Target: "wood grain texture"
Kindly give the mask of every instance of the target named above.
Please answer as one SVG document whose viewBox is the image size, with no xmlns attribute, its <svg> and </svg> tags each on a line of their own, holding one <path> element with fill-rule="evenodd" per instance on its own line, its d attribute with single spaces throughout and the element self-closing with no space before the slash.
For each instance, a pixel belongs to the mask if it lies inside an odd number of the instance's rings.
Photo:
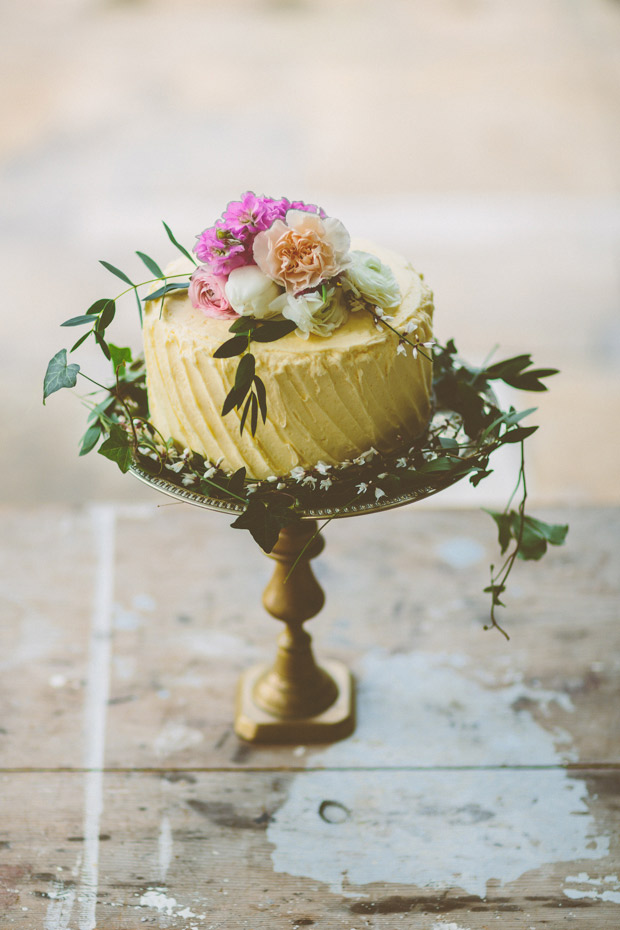
<svg viewBox="0 0 620 930">
<path fill-rule="evenodd" d="M 0 842 L 0 926 L 29 930 L 133 930 L 138 927 L 353 928 L 459 930 L 617 927 L 620 910 L 620 743 L 618 631 L 620 512 L 607 509 L 540 514 L 572 525 L 567 544 L 540 564 L 518 565 L 505 618 L 512 642 L 483 630 L 488 559 L 495 557 L 493 524 L 483 513 L 409 510 L 331 524 L 315 570 L 327 594 L 326 609 L 309 624 L 319 654 L 345 659 L 357 673 L 360 723 L 353 738 L 330 747 L 254 747 L 237 741 L 231 727 L 235 679 L 248 664 L 272 657 L 278 625 L 258 605 L 272 567 L 245 534 L 233 532 L 219 516 L 183 508 L 104 508 L 98 511 L 3 511 L 2 727 Z"/>
</svg>

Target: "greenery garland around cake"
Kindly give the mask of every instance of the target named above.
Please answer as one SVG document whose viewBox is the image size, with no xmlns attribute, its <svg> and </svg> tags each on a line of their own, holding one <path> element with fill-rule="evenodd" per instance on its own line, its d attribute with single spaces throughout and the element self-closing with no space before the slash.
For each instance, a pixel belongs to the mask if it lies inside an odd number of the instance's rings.
<svg viewBox="0 0 620 930">
<path fill-rule="evenodd" d="M 193 256 L 163 223 L 169 241 L 195 268 L 193 273 L 167 274 L 144 252 L 136 253 L 150 275 L 139 283 L 105 260 L 100 263 L 126 286 L 115 298 L 99 298 L 81 315 L 65 320 L 62 327 L 87 327 L 70 349 L 61 349 L 49 362 L 44 381 L 43 400 L 62 388 L 75 388 L 79 376 L 96 389 L 81 399 L 89 409 L 87 428 L 78 450 L 81 456 L 95 449 L 125 472 L 133 465 L 172 484 L 224 502 L 233 502 L 240 512 L 232 527 L 247 529 L 266 552 L 272 551 L 281 529 L 300 519 L 303 511 L 319 509 L 328 515 L 356 502 L 382 503 L 420 491 L 434 493 L 467 476 L 474 487 L 490 474 L 489 455 L 506 444 L 520 445 L 520 466 L 513 493 L 502 511 L 487 511 L 496 523 L 501 557 L 499 567 L 492 566 L 485 592 L 491 596 L 489 624 L 507 635 L 496 618 L 515 559 L 539 560 L 550 545 L 562 545 L 569 527 L 545 523 L 525 513 L 527 495 L 524 442 L 538 427 L 521 422 L 537 408 L 501 410 L 491 389 L 495 381 L 532 393 L 547 390 L 542 380 L 558 372 L 534 367 L 529 353 L 477 368 L 460 361 L 453 340 L 440 347 L 432 340 L 421 342 L 414 323 L 398 329 L 390 312 L 401 304 L 400 288 L 391 270 L 372 254 L 350 250 L 350 236 L 341 222 L 314 205 L 247 194 L 232 202 L 216 223 L 198 235 Z M 392 331 L 396 353 L 432 359 L 435 413 L 424 436 L 387 457 L 371 448 L 357 458 L 334 465 L 321 462 L 261 481 L 247 479 L 244 467 L 230 475 L 215 463 L 163 436 L 149 420 L 144 361 L 108 339 L 118 300 L 133 292 L 141 321 L 145 301 L 161 301 L 178 291 L 187 291 L 193 306 L 211 318 L 230 320 L 230 336 L 214 353 L 214 357 L 239 357 L 234 383 L 224 402 L 222 417 L 234 409 L 240 411 L 239 426 L 255 434 L 267 417 L 266 391 L 252 352 L 252 343 L 273 342 L 293 332 L 305 339 L 311 334 L 327 338 L 353 313 L 370 313 L 376 326 Z M 106 385 L 93 380 L 67 357 L 92 337 L 112 366 L 111 380 Z"/>
</svg>

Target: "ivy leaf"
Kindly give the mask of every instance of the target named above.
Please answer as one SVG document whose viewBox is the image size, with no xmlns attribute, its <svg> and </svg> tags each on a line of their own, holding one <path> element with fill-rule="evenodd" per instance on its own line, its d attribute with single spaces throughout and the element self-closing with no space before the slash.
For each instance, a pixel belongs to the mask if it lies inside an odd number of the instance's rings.
<svg viewBox="0 0 620 930">
<path fill-rule="evenodd" d="M 261 325 L 252 331 L 252 340 L 256 342 L 266 343 L 276 341 L 282 338 L 296 329 L 296 324 L 290 320 L 269 320 L 261 323 Z"/>
<path fill-rule="evenodd" d="M 158 265 L 154 260 L 144 253 L 140 251 L 136 251 L 136 255 L 140 258 L 150 272 L 157 278 L 163 278 L 164 274 Z"/>
<path fill-rule="evenodd" d="M 225 342 L 215 350 L 212 357 L 219 358 L 226 358 L 241 355 L 247 347 L 248 343 L 247 336 L 243 335 L 237 335 Z"/>
<path fill-rule="evenodd" d="M 132 363 L 132 356 L 131 349 L 127 347 L 118 347 L 110 343 L 108 346 L 110 351 L 111 359 L 115 373 L 122 373 L 125 369 L 125 363 Z"/>
<path fill-rule="evenodd" d="M 71 318 L 65 321 L 60 325 L 63 327 L 68 327 L 82 325 L 88 323 L 92 324 L 93 320 L 92 315 L 85 314 Z"/>
<path fill-rule="evenodd" d="M 518 557 L 524 560 L 539 560 L 547 550 L 547 543 L 554 545 L 563 545 L 568 529 L 568 525 L 557 525 L 549 524 L 526 515 L 523 519 L 523 530 L 521 536 L 521 544 Z M 520 524 L 519 515 L 515 513 L 513 517 L 513 533 L 518 539 Z"/>
<path fill-rule="evenodd" d="M 243 494 L 246 471 L 245 467 L 240 467 L 229 479 L 227 489 L 231 494 L 235 494 L 240 496 Z"/>
<path fill-rule="evenodd" d="M 493 469 L 481 469 L 474 472 L 470 477 L 470 482 L 473 487 L 477 487 L 480 482 L 493 473 Z"/>
<path fill-rule="evenodd" d="M 483 508 L 493 519 L 497 525 L 498 529 L 498 538 L 502 556 L 510 544 L 512 537 L 512 522 L 513 514 L 493 511 Z"/>
<path fill-rule="evenodd" d="M 254 497 L 249 503 L 245 511 L 230 525 L 234 528 L 248 529 L 254 539 L 265 552 L 271 552 L 278 540 L 281 529 L 300 519 L 286 507 L 270 504 Z"/>
<path fill-rule="evenodd" d="M 551 544 L 559 546 L 564 544 L 569 529 L 568 525 L 550 524 L 527 515 L 525 519 L 531 529 Z"/>
<path fill-rule="evenodd" d="M 79 453 L 79 457 L 88 454 L 96 445 L 101 435 L 101 425 L 97 423 L 88 428 L 82 438 Z"/>
<path fill-rule="evenodd" d="M 131 280 L 126 274 L 107 261 L 100 260 L 100 264 L 110 272 L 132 287 L 135 287 L 134 283 Z"/>
<path fill-rule="evenodd" d="M 80 367 L 77 363 L 67 364 L 67 353 L 66 349 L 62 349 L 52 358 L 48 364 L 44 380 L 43 393 L 43 401 L 44 405 L 47 397 L 62 388 L 70 388 L 74 387 L 77 381 L 77 375 L 80 371 Z"/>
<path fill-rule="evenodd" d="M 172 232 L 166 223 L 162 221 L 167 234 L 169 239 L 175 247 L 195 265 L 197 265 L 196 261 L 190 253 L 177 241 Z"/>
<path fill-rule="evenodd" d="M 124 474 L 128 471 L 133 459 L 133 445 L 131 436 L 119 425 L 114 424 L 111 428 L 109 438 L 99 447 L 98 453 L 115 462 Z"/>
</svg>

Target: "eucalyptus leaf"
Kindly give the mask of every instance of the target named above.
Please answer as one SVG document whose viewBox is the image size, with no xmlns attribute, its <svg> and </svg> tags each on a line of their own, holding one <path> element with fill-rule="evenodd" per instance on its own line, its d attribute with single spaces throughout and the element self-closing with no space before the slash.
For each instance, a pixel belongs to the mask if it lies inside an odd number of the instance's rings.
<svg viewBox="0 0 620 930">
<path fill-rule="evenodd" d="M 256 395 L 253 392 L 250 396 L 251 403 L 250 422 L 250 429 L 252 436 L 255 436 L 256 431 L 258 423 L 258 403 Z"/>
<path fill-rule="evenodd" d="M 62 349 L 52 358 L 48 364 L 44 380 L 43 393 L 43 401 L 44 405 L 47 397 L 59 390 L 63 388 L 70 388 L 74 387 L 77 381 L 77 375 L 80 370 L 80 366 L 75 363 L 67 364 L 67 349 Z"/>
<path fill-rule="evenodd" d="M 126 274 L 107 261 L 100 260 L 100 264 L 110 272 L 132 287 L 135 287 L 134 283 L 131 280 Z"/>
<path fill-rule="evenodd" d="M 517 427 L 516 429 L 510 430 L 503 434 L 500 438 L 500 442 L 503 444 L 520 442 L 539 429 L 538 425 L 528 427 Z"/>
<path fill-rule="evenodd" d="M 108 360 L 111 360 L 111 355 L 110 350 L 106 341 L 101 333 L 96 328 L 94 331 L 94 336 L 104 355 Z"/>
<path fill-rule="evenodd" d="M 91 334 L 94 331 L 91 329 L 82 335 L 74 344 L 69 351 L 72 352 L 76 350 Z"/>
<path fill-rule="evenodd" d="M 103 333 L 110 324 L 114 318 L 116 310 L 115 301 L 108 301 L 97 320 L 95 327 L 95 332 Z"/>
<path fill-rule="evenodd" d="M 94 315 L 98 315 L 103 312 L 107 305 L 114 302 L 112 298 L 102 298 L 94 302 L 89 308 L 86 313 L 91 316 Z"/>
<path fill-rule="evenodd" d="M 88 323 L 91 324 L 93 323 L 93 319 L 92 315 L 85 314 L 71 318 L 65 321 L 60 325 L 63 327 L 69 327 L 83 325 Z"/>
<path fill-rule="evenodd" d="M 240 434 L 242 434 L 251 405 L 251 402 L 254 395 L 250 394 L 247 399 L 244 405 L 242 414 L 240 422 Z"/>
<path fill-rule="evenodd" d="M 240 405 L 243 401 L 245 394 L 241 396 L 233 387 L 226 397 L 223 405 L 221 415 L 226 416 L 231 410 Z"/>
<path fill-rule="evenodd" d="M 276 341 L 282 338 L 296 329 L 296 324 L 290 320 L 268 320 L 261 323 L 261 325 L 252 331 L 252 340 L 256 342 L 264 343 Z"/>
<path fill-rule="evenodd" d="M 219 358 L 226 358 L 240 355 L 246 350 L 248 343 L 247 337 L 244 335 L 236 335 L 225 342 L 215 350 L 212 357 Z"/>
<path fill-rule="evenodd" d="M 96 445 L 101 435 L 101 425 L 97 423 L 88 428 L 82 438 L 79 453 L 79 457 L 88 454 Z"/>
<path fill-rule="evenodd" d="M 185 256 L 196 265 L 198 264 L 192 255 L 177 241 L 169 227 L 166 223 L 162 221 L 167 234 L 169 239 L 176 248 Z"/>
<path fill-rule="evenodd" d="M 189 286 L 189 282 L 169 282 L 160 288 L 142 298 L 143 302 L 154 301 L 164 297 L 171 292 L 179 290 L 187 290 Z"/>
<path fill-rule="evenodd" d="M 229 328 L 229 332 L 246 334 L 256 329 L 261 324 L 255 319 L 248 316 L 241 316 L 235 320 Z"/>
<path fill-rule="evenodd" d="M 140 251 L 136 251 L 136 254 L 141 260 L 150 272 L 157 278 L 163 278 L 164 274 L 157 263 L 148 255 Z"/>
<path fill-rule="evenodd" d="M 263 422 L 266 422 L 267 416 L 267 408 L 266 389 L 263 381 L 259 376 L 255 375 L 254 378 L 254 386 Z"/>
<path fill-rule="evenodd" d="M 251 386 L 255 373 L 255 358 L 251 353 L 247 353 L 241 358 L 236 371 L 234 387 L 236 391 L 246 393 Z"/>
</svg>

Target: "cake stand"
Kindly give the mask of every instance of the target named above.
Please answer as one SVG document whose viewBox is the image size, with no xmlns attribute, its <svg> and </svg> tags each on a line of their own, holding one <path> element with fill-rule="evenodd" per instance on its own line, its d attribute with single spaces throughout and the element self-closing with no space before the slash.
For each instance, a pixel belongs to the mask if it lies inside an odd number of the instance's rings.
<svg viewBox="0 0 620 930">
<path fill-rule="evenodd" d="M 381 498 L 381 502 L 357 502 L 336 508 L 318 506 L 295 510 L 302 520 L 282 529 L 275 547 L 269 555 L 276 563 L 273 575 L 264 591 L 262 602 L 267 611 L 286 625 L 279 637 L 274 663 L 252 666 L 242 675 L 238 686 L 235 717 L 235 731 L 239 737 L 252 742 L 301 744 L 309 742 L 328 742 L 344 738 L 353 732 L 355 725 L 354 683 L 350 671 L 341 661 L 325 660 L 320 666 L 315 660 L 309 635 L 302 625 L 320 612 L 326 597 L 312 572 L 310 561 L 324 549 L 324 541 L 318 530 L 318 520 L 350 517 L 391 509 L 429 497 L 460 480 L 460 474 L 407 493 Z M 207 509 L 238 516 L 244 509 L 240 503 L 209 497 L 188 488 L 181 487 L 134 464 L 129 467 L 134 476 L 155 489 L 178 500 Z M 322 495 L 316 493 L 317 503 Z"/>
</svg>

